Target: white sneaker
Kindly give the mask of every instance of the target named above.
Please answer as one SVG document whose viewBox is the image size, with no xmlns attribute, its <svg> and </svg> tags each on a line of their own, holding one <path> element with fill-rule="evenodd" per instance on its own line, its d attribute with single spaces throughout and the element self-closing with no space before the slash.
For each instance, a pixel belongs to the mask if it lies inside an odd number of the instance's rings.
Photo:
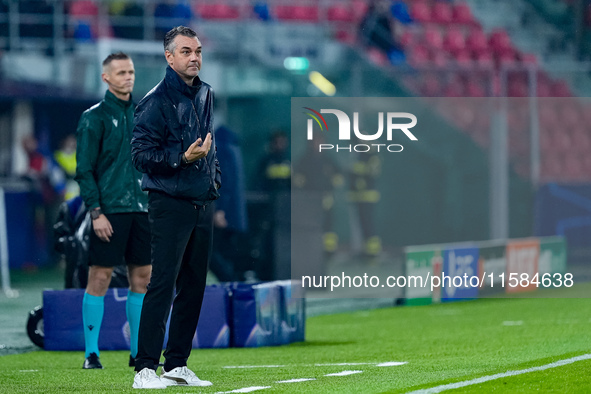
<svg viewBox="0 0 591 394">
<path fill-rule="evenodd" d="M 177 385 L 200 386 L 211 386 L 212 384 L 210 381 L 202 380 L 197 377 L 194 372 L 189 369 L 185 366 L 175 368 L 168 372 L 167 372 L 162 368 L 161 380 L 165 385 L 170 386 Z"/>
<path fill-rule="evenodd" d="M 133 389 L 164 389 L 168 386 L 164 383 L 163 383 L 154 370 L 150 368 L 144 368 L 139 372 L 137 372 L 134 378 Z"/>
</svg>

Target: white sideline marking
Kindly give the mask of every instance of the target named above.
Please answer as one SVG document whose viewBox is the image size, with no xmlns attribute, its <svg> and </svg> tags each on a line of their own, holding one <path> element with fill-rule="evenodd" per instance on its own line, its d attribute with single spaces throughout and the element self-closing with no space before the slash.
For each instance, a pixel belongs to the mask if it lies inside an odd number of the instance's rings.
<svg viewBox="0 0 591 394">
<path fill-rule="evenodd" d="M 325 376 L 345 376 L 360 373 L 364 372 L 363 371 L 357 370 L 353 371 L 344 371 L 336 373 L 332 373 L 324 375 Z"/>
<path fill-rule="evenodd" d="M 523 321 L 521 320 L 517 321 L 503 321 L 502 325 L 507 326 L 518 326 L 523 325 Z"/>
<path fill-rule="evenodd" d="M 288 380 L 278 381 L 275 383 L 294 383 L 299 382 L 312 381 L 317 380 L 314 378 L 299 378 L 295 379 L 292 379 Z"/>
<path fill-rule="evenodd" d="M 433 394 L 448 390 L 459 388 L 471 385 L 478 384 L 497 379 L 512 376 L 554 368 L 566 365 L 583 360 L 591 359 L 591 353 L 567 359 L 536 367 L 529 368 L 521 370 L 510 371 L 482 377 L 466 381 L 442 385 L 426 389 L 418 390 L 407 393 L 409 394 Z"/>
<path fill-rule="evenodd" d="M 407 362 L 385 362 L 375 365 L 378 367 L 384 367 L 395 366 L 399 366 L 407 364 Z"/>
<path fill-rule="evenodd" d="M 22 373 L 31 372 L 38 372 L 38 370 L 21 370 L 18 372 L 24 372 Z"/>
<path fill-rule="evenodd" d="M 264 389 L 271 388 L 271 386 L 251 386 L 253 387 L 249 387 L 233 390 L 231 391 L 221 392 L 215 393 L 217 394 L 236 393 L 247 393 Z"/>
<path fill-rule="evenodd" d="M 287 367 L 284 365 L 254 365 L 252 366 L 225 366 L 222 368 L 233 368 L 237 369 L 250 368 L 276 368 Z"/>
<path fill-rule="evenodd" d="M 380 363 L 372 362 L 362 362 L 358 363 L 326 363 L 308 364 L 304 364 L 300 366 L 346 366 L 369 365 L 375 365 L 379 367 L 394 366 L 398 366 L 403 365 L 408 363 L 406 362 L 384 362 Z M 288 365 L 244 365 L 242 366 L 225 366 L 222 368 L 233 369 L 237 369 L 260 368 L 278 368 L 291 367 Z M 294 364 L 299 366 L 301 364 Z"/>
</svg>

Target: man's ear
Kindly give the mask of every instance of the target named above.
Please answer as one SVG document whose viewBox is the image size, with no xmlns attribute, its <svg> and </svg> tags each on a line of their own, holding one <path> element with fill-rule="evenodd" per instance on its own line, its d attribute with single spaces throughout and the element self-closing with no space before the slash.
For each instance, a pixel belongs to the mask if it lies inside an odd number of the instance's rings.
<svg viewBox="0 0 591 394">
<path fill-rule="evenodd" d="M 102 81 L 108 84 L 109 83 L 108 79 L 108 75 L 106 73 L 102 73 L 101 76 Z"/>
</svg>

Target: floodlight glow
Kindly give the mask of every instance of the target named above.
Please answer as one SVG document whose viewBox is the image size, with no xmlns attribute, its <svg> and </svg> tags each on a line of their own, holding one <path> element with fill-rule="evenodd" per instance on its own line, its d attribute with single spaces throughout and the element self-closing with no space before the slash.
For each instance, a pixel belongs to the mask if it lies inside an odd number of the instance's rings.
<svg viewBox="0 0 591 394">
<path fill-rule="evenodd" d="M 316 71 L 309 72 L 309 78 L 310 82 L 326 95 L 329 96 L 334 96 L 336 92 L 336 87 L 327 79 L 323 75 Z"/>
</svg>

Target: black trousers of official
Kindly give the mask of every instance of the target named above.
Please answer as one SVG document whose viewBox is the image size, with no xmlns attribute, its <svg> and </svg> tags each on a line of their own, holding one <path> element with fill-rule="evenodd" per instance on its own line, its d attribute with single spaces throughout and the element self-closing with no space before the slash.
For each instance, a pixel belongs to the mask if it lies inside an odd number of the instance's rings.
<svg viewBox="0 0 591 394">
<path fill-rule="evenodd" d="M 164 353 L 165 359 L 164 370 L 169 371 L 174 368 L 185 366 L 192 348 L 192 341 L 198 322 L 205 288 L 208 263 L 212 247 L 213 210 L 211 205 L 201 206 L 194 205 L 190 201 L 174 198 L 164 193 L 149 192 L 149 217 L 151 233 L 151 249 L 152 275 L 143 304 L 141 316 L 135 370 L 139 371 L 146 367 L 157 369 L 163 345 L 166 325 L 172 303 L 172 311 L 167 345 Z"/>
</svg>

